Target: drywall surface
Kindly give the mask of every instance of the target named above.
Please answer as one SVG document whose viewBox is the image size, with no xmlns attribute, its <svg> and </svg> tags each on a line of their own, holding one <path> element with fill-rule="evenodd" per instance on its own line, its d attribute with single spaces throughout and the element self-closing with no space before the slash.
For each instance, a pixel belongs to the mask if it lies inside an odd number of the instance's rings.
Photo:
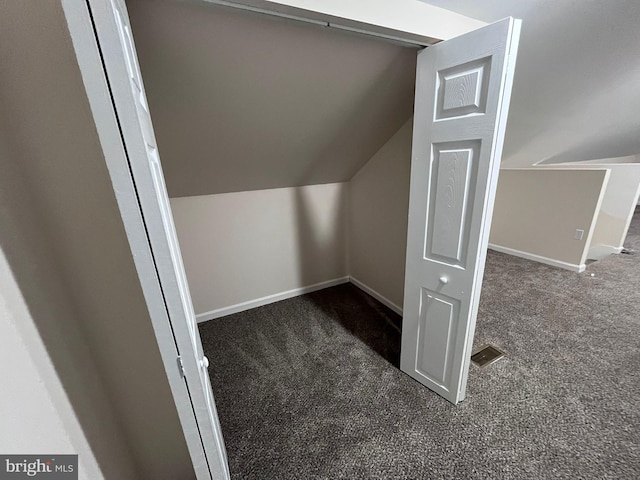
<svg viewBox="0 0 640 480">
<path fill-rule="evenodd" d="M 640 90 L 637 85 L 640 77 L 640 62 L 631 60 L 637 58 L 640 41 L 640 3 L 636 0 L 618 0 L 612 3 L 593 0 L 572 1 L 544 0 L 427 0 L 425 1 L 490 23 L 510 15 L 523 21 L 503 154 L 503 165 L 510 167 L 529 166 L 543 161 L 552 163 L 634 155 L 640 153 L 640 117 L 636 108 L 640 103 Z"/>
<path fill-rule="evenodd" d="M 618 252 L 623 246 L 628 230 L 640 193 L 640 164 L 632 163 L 624 163 L 620 164 L 604 163 L 600 165 L 589 162 L 587 163 L 577 163 L 550 165 L 539 168 L 558 169 L 566 168 L 577 169 L 601 169 L 605 168 L 611 171 L 603 198 L 590 246 L 590 250 L 594 249 L 593 253 L 589 253 L 589 258 L 597 259 L 603 255 Z"/>
<path fill-rule="evenodd" d="M 132 457 L 128 451 L 126 437 L 107 394 L 106 388 L 82 328 L 83 319 L 79 316 L 72 299 L 56 253 L 53 249 L 34 195 L 20 167 L 28 158 L 16 155 L 12 144 L 17 140 L 10 134 L 15 131 L 9 124 L 17 119 L 8 117 L 0 109 L 0 262 L 0 383 L 3 387 L 0 403 L 0 452 L 7 454 L 79 454 L 79 477 L 98 480 L 112 478 L 139 479 Z M 0 59 L 6 59 L 4 47 L 11 43 L 0 40 Z M 6 41 L 9 29 L 0 29 L 0 37 Z"/>
<path fill-rule="evenodd" d="M 60 3 L 28 0 L 0 3 L 0 119 L 6 147 L 0 179 L 3 195 L 0 243 L 42 339 L 105 478 L 192 478 L 193 469 L 183 436 L 102 153 Z M 26 409 L 12 413 L 20 418 L 28 418 Z M 26 345 L 31 345 L 30 332 L 22 333 Z M 13 187 L 14 177 L 23 178 L 22 185 Z"/>
<path fill-rule="evenodd" d="M 346 183 L 333 184 L 178 198 L 171 199 L 171 205 L 196 314 L 203 314 L 267 296 L 340 278 L 346 276 Z"/>
<path fill-rule="evenodd" d="M 501 169 L 496 196 L 490 238 L 491 245 L 518 255 L 550 260 L 568 267 L 579 267 L 584 264 L 588 247 L 609 175 L 608 170 L 557 170 L 535 169 Z M 582 229 L 584 233 L 581 240 L 575 238 L 576 229 Z"/>
<path fill-rule="evenodd" d="M 79 454 L 79 479 L 105 479 L 81 428 L 73 413 L 73 409 L 64 392 L 63 387 L 52 366 L 29 311 L 4 255 L 0 251 L 0 363 L 4 366 L 0 371 L 0 382 L 4 387 L 5 392 L 0 398 L 0 451 L 4 454 L 46 453 L 53 454 Z M 27 333 L 24 339 L 19 331 Z"/>
<path fill-rule="evenodd" d="M 408 211 L 411 152 L 412 121 L 408 121 L 396 133 L 349 182 L 348 233 L 349 243 L 349 275 L 372 289 L 400 308 L 403 303 L 403 297 Z"/>
<path fill-rule="evenodd" d="M 346 2 L 339 0 L 267 0 L 263 2 L 252 0 L 242 0 L 238 3 L 257 5 L 264 4 L 285 5 L 349 20 L 361 22 L 372 25 L 382 26 L 389 29 L 408 32 L 418 35 L 427 36 L 444 40 L 454 37 L 480 27 L 486 23 L 479 20 L 455 13 L 444 8 L 435 7 L 415 0 L 395 0 L 391 2 L 384 0 L 369 0 L 364 4 L 356 2 Z"/>
<path fill-rule="evenodd" d="M 412 114 L 417 50 L 337 30 L 224 8 L 205 2 L 187 2 L 138 0 L 127 3 L 168 190 L 170 198 L 348 181 Z"/>
<path fill-rule="evenodd" d="M 63 454 L 73 454 L 76 450 L 70 439 L 65 425 L 52 400 L 40 374 L 30 357 L 28 347 L 24 344 L 16 327 L 17 322 L 28 316 L 28 310 L 21 300 L 18 287 L 11 275 L 3 254 L 0 260 L 0 280 L 2 288 L 0 292 L 0 337 L 2 341 L 0 352 L 0 360 L 5 367 L 2 371 L 2 385 L 11 385 L 11 395 L 0 395 L 0 428 L 4 434 L 0 438 L 0 447 L 3 453 L 22 453 L 27 451 L 38 452 L 48 451 Z M 17 413 L 22 410 L 29 413 L 23 419 Z M 46 352 L 42 344 L 39 349 L 41 355 Z M 37 331 L 33 330 L 33 336 L 37 338 Z M 83 478 L 88 478 L 85 470 Z M 88 447 L 83 453 L 91 451 Z"/>
</svg>

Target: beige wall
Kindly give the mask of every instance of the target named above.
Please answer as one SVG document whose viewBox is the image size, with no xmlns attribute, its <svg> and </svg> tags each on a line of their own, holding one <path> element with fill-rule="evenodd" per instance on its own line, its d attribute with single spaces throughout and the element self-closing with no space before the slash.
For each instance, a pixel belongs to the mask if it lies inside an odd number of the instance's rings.
<svg viewBox="0 0 640 480">
<path fill-rule="evenodd" d="M 349 246 L 349 274 L 400 308 L 403 303 L 403 297 L 409 189 L 412 125 L 411 119 L 403 125 L 398 131 L 371 159 L 353 178 L 349 184 L 349 207 L 348 224 Z"/>
<path fill-rule="evenodd" d="M 499 178 L 490 237 L 490 244 L 498 249 L 506 249 L 517 255 L 556 262 L 558 266 L 577 267 L 584 265 L 587 250 L 608 177 L 607 170 L 588 170 L 502 169 Z M 574 238 L 576 229 L 584 230 L 582 241 Z"/>
<path fill-rule="evenodd" d="M 8 266 L 4 254 L 0 251 L 0 337 L 2 341 L 0 352 L 0 362 L 4 366 L 0 371 L 0 382 L 6 386 L 11 386 L 10 394 L 0 395 L 0 430 L 3 434 L 0 438 L 0 450 L 5 454 L 27 452 L 57 452 L 62 454 L 75 453 L 76 447 L 71 440 L 69 430 L 77 426 L 66 425 L 48 390 L 44 377 L 39 371 L 29 352 L 39 359 L 46 356 L 44 345 L 27 346 L 18 329 L 18 324 L 23 323 L 22 327 L 31 329 L 28 339 L 39 339 L 28 310 Z M 86 443 L 78 446 L 83 461 L 92 461 L 91 451 Z M 89 467 L 99 476 L 98 465 L 94 463 Z M 89 478 L 86 464 L 83 470 L 83 478 Z M 23 416 L 15 414 L 21 410 L 28 414 Z M 57 381 L 57 389 L 62 392 L 62 385 Z M 67 401 L 66 410 L 69 411 L 71 406 Z M 53 381 L 59 380 L 54 376 Z"/>
<path fill-rule="evenodd" d="M 1 202 L 0 245 L 51 361 L 39 356 L 46 368 L 55 369 L 87 441 L 105 478 L 193 478 L 193 470 L 156 342 L 86 97 L 61 6 L 57 1 L 0 2 L 0 123 L 4 146 L 0 182 Z M 19 331 L 30 355 L 39 355 L 33 329 Z M 74 431 L 74 423 L 60 414 L 73 444 L 82 454 L 83 440 Z M 27 404 L 16 410 L 0 413 L 28 421 L 31 407 Z M 24 383 L 37 382 L 33 370 L 25 366 Z M 2 431 L 3 438 L 21 435 L 17 431 Z M 92 470 L 89 478 L 102 478 Z M 14 308 L 15 297 L 7 308 Z"/>
<path fill-rule="evenodd" d="M 80 478 L 96 479 L 109 478 L 138 479 L 134 458 L 130 453 L 126 436 L 108 395 L 107 389 L 84 332 L 84 321 L 78 313 L 73 301 L 57 255 L 50 241 L 50 231 L 43 227 L 45 220 L 39 211 L 41 207 L 20 168 L 29 158 L 15 155 L 9 143 L 16 140 L 7 133 L 16 131 L 7 124 L 8 117 L 0 114 L 0 255 L 0 384 L 4 386 L 0 399 L 0 451 L 7 453 L 79 453 Z"/>
<path fill-rule="evenodd" d="M 331 184 L 179 198 L 170 200 L 196 314 L 203 314 L 267 296 L 340 278 L 346 276 L 346 183 Z"/>
<path fill-rule="evenodd" d="M 171 198 L 343 182 L 348 181 L 411 115 L 415 80 L 416 50 L 365 36 L 224 8 L 205 2 L 178 2 L 171 0 L 140 0 L 129 3 L 129 11 L 168 190 Z"/>
<path fill-rule="evenodd" d="M 224 313 L 232 306 L 350 275 L 398 307 L 402 306 L 403 294 L 410 166 L 412 122 L 408 121 L 370 160 L 348 183 L 332 184 L 187 197 L 171 198 L 171 204 L 195 310 L 200 319 L 212 318 Z"/>
<path fill-rule="evenodd" d="M 106 474 L 117 475 L 121 478 L 133 478 L 131 460 L 123 449 L 116 444 L 110 453 L 110 461 L 118 463 L 114 467 L 101 470 L 79 422 L 74 413 L 74 409 L 54 368 L 39 335 L 33 318 L 22 296 L 4 255 L 0 251 L 0 363 L 4 366 L 0 371 L 0 383 L 4 386 L 5 394 L 0 395 L 0 449 L 4 454 L 44 453 L 79 454 L 79 479 L 104 479 Z M 113 435 L 115 429 L 108 424 L 99 426 L 100 420 L 94 426 L 107 428 L 99 434 L 106 440 L 110 437 L 117 441 L 117 435 Z M 103 411 L 102 422 L 108 421 L 112 413 L 102 400 L 107 408 Z M 87 372 L 96 371 L 92 366 L 87 366 Z"/>
<path fill-rule="evenodd" d="M 608 163 L 605 158 L 605 163 L 597 164 L 593 162 L 547 165 L 540 168 L 559 169 L 608 169 L 610 173 L 606 188 L 598 215 L 588 254 L 589 258 L 598 259 L 609 254 L 618 252 L 623 246 L 638 199 L 640 192 L 640 164 L 634 163 Z"/>
</svg>

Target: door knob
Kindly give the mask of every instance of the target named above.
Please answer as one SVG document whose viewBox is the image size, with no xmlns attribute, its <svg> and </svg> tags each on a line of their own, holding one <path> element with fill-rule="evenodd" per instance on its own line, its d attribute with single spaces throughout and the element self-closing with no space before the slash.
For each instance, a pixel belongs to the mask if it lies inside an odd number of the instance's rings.
<svg viewBox="0 0 640 480">
<path fill-rule="evenodd" d="M 200 366 L 206 369 L 209 367 L 209 361 L 207 357 L 205 356 L 204 355 L 200 361 Z"/>
<path fill-rule="evenodd" d="M 444 276 L 441 276 L 440 279 L 439 279 L 442 284 L 447 284 L 449 280 L 448 277 Z"/>
</svg>

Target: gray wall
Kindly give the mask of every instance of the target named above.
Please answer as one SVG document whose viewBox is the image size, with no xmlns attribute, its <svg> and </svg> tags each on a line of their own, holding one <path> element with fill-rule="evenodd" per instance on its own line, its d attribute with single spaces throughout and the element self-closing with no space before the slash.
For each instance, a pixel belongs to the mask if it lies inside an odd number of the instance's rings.
<svg viewBox="0 0 640 480">
<path fill-rule="evenodd" d="M 219 315 L 216 311 L 276 294 L 350 276 L 401 308 L 403 297 L 411 149 L 412 122 L 408 121 L 393 136 L 348 183 L 343 183 L 176 198 L 170 200 L 196 313 L 204 319 Z"/>
<path fill-rule="evenodd" d="M 539 168 L 529 169 L 501 169 L 496 196 L 494 213 L 489 241 L 491 245 L 511 250 L 516 254 L 524 253 L 546 259 L 576 267 L 584 266 L 588 249 L 608 180 L 608 173 L 605 169 L 595 170 L 551 170 Z M 585 232 L 581 239 L 575 239 L 576 228 Z"/>
<path fill-rule="evenodd" d="M 393 136 L 348 183 L 333 184 L 188 197 L 172 198 L 171 204 L 196 313 L 207 319 L 206 313 L 287 291 L 341 278 L 350 275 L 398 307 L 402 307 L 403 297 L 411 150 L 412 121 L 408 121 Z"/>
<path fill-rule="evenodd" d="M 126 447 L 126 441 L 81 328 L 81 323 L 60 272 L 60 265 L 41 226 L 43 221 L 28 184 L 19 168 L 19 159 L 10 153 L 6 135 L 6 116 L 0 118 L 0 299 L 0 381 L 4 391 L 0 398 L 0 451 L 7 454 L 42 453 L 79 454 L 80 479 L 100 479 L 111 477 L 130 479 L 137 478 L 133 461 Z"/>
<path fill-rule="evenodd" d="M 203 2 L 187 2 L 135 0 L 128 5 L 139 58 L 170 197 L 179 197 L 344 182 L 351 178 L 412 114 L 416 49 L 403 47 L 388 42 L 312 25 L 227 9 Z"/>
<path fill-rule="evenodd" d="M 87 101 L 60 3 L 35 1 L 3 2 L 0 7 L 0 108 L 4 146 L 0 191 L 2 195 L 0 245 L 61 383 L 105 478 L 191 478 L 193 471 L 155 339 Z M 27 349 L 34 345 L 33 331 L 20 331 Z M 20 410 L 1 414 L 28 416 L 27 405 Z M 82 453 L 81 440 L 72 438 L 73 445 Z M 25 366 L 25 382 L 34 373 Z M 3 438 L 19 434 L 3 431 Z"/>
<path fill-rule="evenodd" d="M 349 183 L 348 231 L 349 239 L 349 272 L 351 276 L 375 291 L 402 309 L 403 298 L 408 212 L 411 150 L 412 121 L 408 121 L 372 158 L 353 178 Z"/>
<path fill-rule="evenodd" d="M 613 252 L 619 253 L 619 249 L 623 247 L 640 193 L 640 164 L 635 163 L 635 157 L 624 157 L 618 160 L 628 160 L 629 163 L 614 163 L 614 159 L 606 159 L 601 163 L 589 162 L 546 165 L 538 168 L 553 169 L 608 169 L 610 173 L 605 192 L 597 219 L 595 230 L 589 248 L 595 249 L 593 253 L 589 252 L 589 258 L 598 259 Z"/>
<path fill-rule="evenodd" d="M 190 197 L 172 198 L 171 204 L 195 311 L 202 314 L 276 294 L 342 278 L 347 275 L 346 258 L 347 241 L 346 225 L 347 183 L 329 184 Z"/>
</svg>

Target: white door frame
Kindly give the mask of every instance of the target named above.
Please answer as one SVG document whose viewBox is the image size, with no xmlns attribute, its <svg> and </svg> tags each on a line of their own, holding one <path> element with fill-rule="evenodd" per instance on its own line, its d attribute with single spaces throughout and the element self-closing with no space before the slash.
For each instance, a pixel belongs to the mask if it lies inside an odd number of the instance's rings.
<svg viewBox="0 0 640 480">
<path fill-rule="evenodd" d="M 112 88 L 121 88 L 125 82 L 116 85 L 107 78 L 104 52 L 100 48 L 109 49 L 108 55 L 124 62 L 119 43 L 116 48 L 98 44 L 95 31 L 100 28 L 112 30 L 117 41 L 115 24 L 108 0 L 61 0 L 100 142 L 149 312 L 164 366 L 197 479 L 230 479 L 221 431 L 216 417 L 211 416 L 200 380 L 203 364 L 190 352 L 191 338 L 184 317 L 183 295 L 186 290 L 179 279 L 184 273 L 181 261 L 171 266 L 168 257 L 171 252 L 171 240 L 160 224 L 162 207 L 155 191 L 149 187 L 153 179 L 144 151 L 125 139 L 130 132 L 124 130 L 136 117 L 135 110 L 123 111 L 122 107 L 116 112 Z M 124 80 L 129 81 L 128 75 L 124 75 Z M 138 131 L 131 136 L 140 136 Z"/>
<path fill-rule="evenodd" d="M 189 333 L 176 331 L 170 315 L 182 307 L 175 304 L 178 299 L 165 296 L 163 282 L 158 274 L 157 263 L 150 245 L 151 241 L 168 244 L 170 240 L 158 232 L 149 231 L 144 221 L 150 206 L 141 202 L 137 185 L 148 183 L 149 178 L 139 178 L 145 173 L 132 168 L 130 161 L 135 162 L 136 152 L 126 152 L 123 135 L 114 107 L 101 52 L 96 40 L 95 25 L 89 5 L 99 5 L 107 0 L 61 0 L 96 127 L 145 298 L 173 396 L 194 467 L 198 479 L 230 479 L 226 461 L 226 452 L 222 443 L 213 446 L 217 451 L 218 462 L 211 463 L 198 427 L 197 416 L 198 406 L 193 404 L 184 375 L 199 369 L 201 365 L 196 364 L 185 358 L 180 363 L 176 334 L 184 336 Z M 318 20 L 320 13 L 291 8 L 297 15 L 290 14 L 284 6 L 262 2 L 259 9 L 252 7 L 252 0 L 239 3 L 222 0 L 199 0 L 305 22 L 326 24 L 324 26 L 353 31 L 361 34 L 420 47 L 431 45 L 438 40 L 428 37 L 353 20 L 349 21 L 348 26 Z M 222 437 L 219 425 L 213 424 L 211 428 L 221 441 Z M 155 210 L 161 208 L 156 198 Z M 313 14 L 305 17 L 305 12 Z"/>
</svg>

